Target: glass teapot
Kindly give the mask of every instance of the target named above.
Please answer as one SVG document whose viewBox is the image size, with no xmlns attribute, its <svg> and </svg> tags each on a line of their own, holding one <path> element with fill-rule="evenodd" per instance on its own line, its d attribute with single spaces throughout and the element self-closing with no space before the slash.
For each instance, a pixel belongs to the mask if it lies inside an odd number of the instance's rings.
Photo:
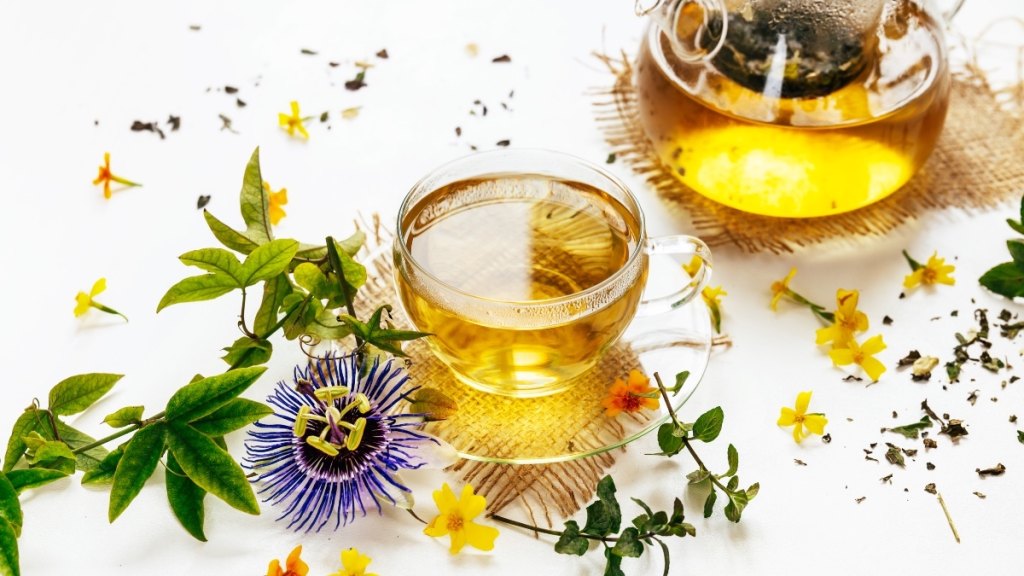
<svg viewBox="0 0 1024 576">
<path fill-rule="evenodd" d="M 715 201 L 743 211 L 781 217 L 816 217 L 848 212 L 884 198 L 902 186 L 922 166 L 939 138 L 949 101 L 950 77 L 942 28 L 964 1 L 958 0 L 943 14 L 933 3 L 908 0 L 659 0 L 645 8 L 638 1 L 637 12 L 651 17 L 638 58 L 635 81 L 642 125 L 661 161 L 686 186 Z"/>
</svg>

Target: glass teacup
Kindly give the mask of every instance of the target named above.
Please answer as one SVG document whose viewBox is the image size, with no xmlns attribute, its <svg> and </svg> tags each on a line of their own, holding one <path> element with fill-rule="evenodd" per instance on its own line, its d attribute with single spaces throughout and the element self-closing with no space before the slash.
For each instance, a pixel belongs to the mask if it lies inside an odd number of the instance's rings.
<svg viewBox="0 0 1024 576">
<path fill-rule="evenodd" d="M 567 155 L 541 150 L 504 150 L 473 155 L 446 164 L 419 181 L 408 194 L 399 211 L 394 252 L 396 286 L 406 313 L 417 329 L 432 334 L 426 340 L 437 357 L 464 383 L 487 392 L 519 397 L 541 396 L 565 390 L 617 341 L 637 313 L 659 313 L 687 303 L 703 288 L 710 276 L 711 255 L 703 241 L 686 235 L 647 239 L 643 214 L 635 197 L 618 179 L 594 165 Z M 702 266 L 670 295 L 642 301 L 648 270 L 648 254 L 673 254 L 688 261 L 695 256 Z"/>
</svg>

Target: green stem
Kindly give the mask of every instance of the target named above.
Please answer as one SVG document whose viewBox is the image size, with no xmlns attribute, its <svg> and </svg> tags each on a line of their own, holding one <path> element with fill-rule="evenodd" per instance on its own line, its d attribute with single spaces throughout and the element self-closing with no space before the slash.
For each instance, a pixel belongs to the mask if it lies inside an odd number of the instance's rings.
<svg viewBox="0 0 1024 576">
<path fill-rule="evenodd" d="M 72 450 L 72 454 L 79 454 L 103 445 L 111 441 L 126 435 L 143 427 L 158 421 L 164 417 L 166 412 L 162 411 L 147 420 L 130 425 L 115 432 L 105 437 L 85 445 Z"/>
<path fill-rule="evenodd" d="M 334 241 L 332 236 L 326 237 L 326 245 L 330 264 L 339 278 L 339 282 L 342 293 L 345 299 L 346 309 L 350 317 L 356 318 L 356 312 L 354 308 L 353 295 L 350 289 L 350 286 L 346 279 L 341 261 Z M 357 344 L 357 349 L 363 346 L 363 340 L 358 336 L 353 334 Z"/>
<path fill-rule="evenodd" d="M 563 532 L 539 527 L 526 523 L 507 518 L 497 514 L 493 514 L 488 517 L 499 522 L 537 532 L 549 535 L 562 537 Z M 579 536 L 592 540 L 599 541 L 604 543 L 617 542 L 620 538 L 613 536 L 598 536 L 585 533 L 579 533 Z M 657 536 L 652 532 L 647 532 L 638 536 L 637 539 L 643 540 Z"/>
<path fill-rule="evenodd" d="M 119 316 L 128 322 L 128 318 L 123 314 L 116 310 L 102 304 L 93 300 L 89 305 L 95 308 L 106 313 Z"/>
<path fill-rule="evenodd" d="M 734 492 L 728 489 L 705 465 L 693 447 L 687 436 L 681 438 L 683 444 L 701 471 L 707 473 L 712 482 L 727 494 L 731 494 Z M 654 377 L 664 400 L 672 421 L 676 427 L 682 427 L 673 409 L 668 396 L 667 390 L 662 381 L 658 372 L 654 372 Z"/>
<path fill-rule="evenodd" d="M 241 293 L 242 297 L 241 302 L 241 306 L 238 323 L 238 327 L 242 331 L 244 335 L 254 340 L 259 340 L 260 338 L 248 328 L 245 317 L 245 311 L 246 307 L 247 295 L 245 288 L 241 287 Z"/>
<path fill-rule="evenodd" d="M 110 174 L 110 180 L 117 183 L 127 186 L 134 187 L 138 187 L 142 186 L 141 184 L 128 180 L 127 179 Z"/>
</svg>

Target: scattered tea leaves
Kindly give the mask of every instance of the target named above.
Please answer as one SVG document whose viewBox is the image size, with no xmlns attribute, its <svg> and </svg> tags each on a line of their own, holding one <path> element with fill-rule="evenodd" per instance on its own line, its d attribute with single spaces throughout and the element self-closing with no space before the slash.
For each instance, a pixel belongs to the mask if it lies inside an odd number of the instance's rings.
<svg viewBox="0 0 1024 576">
<path fill-rule="evenodd" d="M 501 147 L 507 147 L 510 145 L 511 141 L 509 139 L 506 139 L 496 142 L 496 146 Z"/>
<path fill-rule="evenodd" d="M 980 499 L 985 499 L 987 496 L 985 494 L 978 491 L 975 491 L 972 493 Z"/>
<path fill-rule="evenodd" d="M 800 466 L 807 466 L 807 463 L 799 459 L 794 459 L 794 463 Z"/>
<path fill-rule="evenodd" d="M 344 83 L 344 87 L 348 90 L 352 91 L 356 91 L 368 85 L 365 81 L 365 70 L 360 70 L 353 79 L 349 80 Z"/>
<path fill-rule="evenodd" d="M 1022 444 L 1024 444 L 1024 431 L 1018 430 L 1017 433 L 1017 437 L 1018 441 Z"/>
<path fill-rule="evenodd" d="M 919 437 L 920 431 L 933 426 L 932 421 L 926 414 L 917 422 L 899 426 L 892 428 L 882 428 L 883 432 L 893 432 L 904 436 L 910 439 L 915 439 Z"/>
<path fill-rule="evenodd" d="M 389 54 L 387 50 L 388 49 L 382 49 L 374 55 L 378 58 L 383 59 L 387 59 L 389 58 Z"/>
<path fill-rule="evenodd" d="M 306 48 L 302 48 L 301 50 L 300 48 L 300 53 L 304 55 L 317 55 L 318 53 L 319 52 Z"/>
<path fill-rule="evenodd" d="M 606 164 L 611 164 L 615 163 L 616 159 L 617 158 L 615 153 L 609 153 L 606 159 Z"/>
<path fill-rule="evenodd" d="M 929 483 L 925 486 L 924 490 L 929 493 L 934 495 L 937 494 L 937 490 L 936 485 L 935 483 Z"/>
<path fill-rule="evenodd" d="M 861 496 L 863 497 L 856 498 L 855 501 L 858 505 L 859 504 L 866 500 L 866 496 Z"/>
<path fill-rule="evenodd" d="M 903 358 L 899 359 L 897 363 L 898 367 L 903 367 L 913 365 L 917 360 L 921 358 L 921 354 L 916 350 L 910 350 Z"/>
<path fill-rule="evenodd" d="M 134 120 L 130 128 L 134 132 L 149 131 L 158 134 L 161 139 L 165 139 L 165 134 L 159 127 L 157 122 L 143 122 L 138 120 Z"/>
<path fill-rule="evenodd" d="M 931 378 L 933 369 L 939 364 L 939 359 L 932 356 L 923 356 L 913 362 L 911 370 L 911 377 L 913 381 L 926 381 Z"/>
<path fill-rule="evenodd" d="M 168 119 L 166 123 L 171 126 L 171 131 L 178 131 L 181 125 L 181 120 L 180 116 L 169 115 Z"/>
<path fill-rule="evenodd" d="M 976 473 L 981 477 L 990 476 L 999 476 L 1005 473 L 1006 467 L 1002 463 L 998 463 L 996 466 L 984 469 L 976 469 Z"/>
<path fill-rule="evenodd" d="M 503 55 L 493 58 L 492 61 L 494 63 L 508 63 L 512 61 L 511 57 L 507 54 L 503 54 Z"/>
<path fill-rule="evenodd" d="M 361 107 L 358 106 L 346 108 L 341 111 L 341 117 L 346 120 L 351 120 L 356 118 L 359 114 Z"/>
<path fill-rule="evenodd" d="M 901 467 L 905 467 L 905 461 L 901 449 L 895 445 L 887 444 L 888 448 L 885 457 L 888 462 Z"/>
<path fill-rule="evenodd" d="M 197 209 L 202 209 L 206 207 L 210 201 L 211 197 L 210 195 L 200 195 L 197 200 Z"/>
<path fill-rule="evenodd" d="M 883 325 L 884 325 L 888 326 L 893 324 L 893 320 L 890 316 L 886 315 L 885 315 L 882 320 Z"/>
</svg>

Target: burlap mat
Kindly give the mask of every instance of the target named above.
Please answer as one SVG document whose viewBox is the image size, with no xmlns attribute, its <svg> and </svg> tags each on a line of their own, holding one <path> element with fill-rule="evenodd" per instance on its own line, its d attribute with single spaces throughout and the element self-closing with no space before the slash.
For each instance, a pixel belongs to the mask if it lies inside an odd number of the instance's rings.
<svg viewBox="0 0 1024 576">
<path fill-rule="evenodd" d="M 507 457 L 530 457 L 550 454 L 555 446 L 576 452 L 612 444 L 624 438 L 630 429 L 639 428 L 650 416 L 621 414 L 617 419 L 606 418 L 600 404 L 614 378 L 626 376 L 631 368 L 640 368 L 637 356 L 626 346 L 619 344 L 608 352 L 596 368 L 570 390 L 553 396 L 531 399 L 511 399 L 479 392 L 456 381 L 449 369 L 437 360 L 421 340 L 405 346 L 411 362 L 410 370 L 415 384 L 439 389 L 457 401 L 459 411 L 451 420 L 428 424 L 427 430 L 468 451 Z M 521 465 L 462 460 L 451 468 L 488 499 L 488 511 L 497 512 L 517 503 L 532 521 L 554 525 L 553 512 L 563 517 L 573 515 L 592 498 L 596 484 L 616 459 L 611 451 L 562 463 Z M 411 327 L 397 303 L 392 277 L 391 235 L 382 229 L 376 217 L 367 243 L 377 245 L 363 261 L 368 270 L 368 283 L 360 290 L 357 305 L 360 314 L 366 314 L 385 302 L 394 305 L 393 318 L 396 325 L 406 329 Z"/>
<path fill-rule="evenodd" d="M 868 207 L 835 216 L 801 219 L 769 217 L 745 213 L 716 203 L 689 189 L 662 166 L 640 123 L 631 61 L 625 53 L 617 57 L 598 55 L 614 76 L 612 87 L 593 90 L 596 121 L 616 156 L 651 183 L 672 208 L 681 209 L 690 215 L 696 232 L 708 245 L 734 245 L 746 252 L 792 252 L 795 246 L 805 246 L 840 237 L 882 235 L 930 210 L 946 208 L 977 209 L 988 207 L 1019 194 L 1024 188 L 1024 118 L 1003 112 L 994 92 L 976 69 L 970 68 L 954 77 L 950 104 L 944 130 L 936 149 L 922 170 L 896 193 Z"/>
</svg>

